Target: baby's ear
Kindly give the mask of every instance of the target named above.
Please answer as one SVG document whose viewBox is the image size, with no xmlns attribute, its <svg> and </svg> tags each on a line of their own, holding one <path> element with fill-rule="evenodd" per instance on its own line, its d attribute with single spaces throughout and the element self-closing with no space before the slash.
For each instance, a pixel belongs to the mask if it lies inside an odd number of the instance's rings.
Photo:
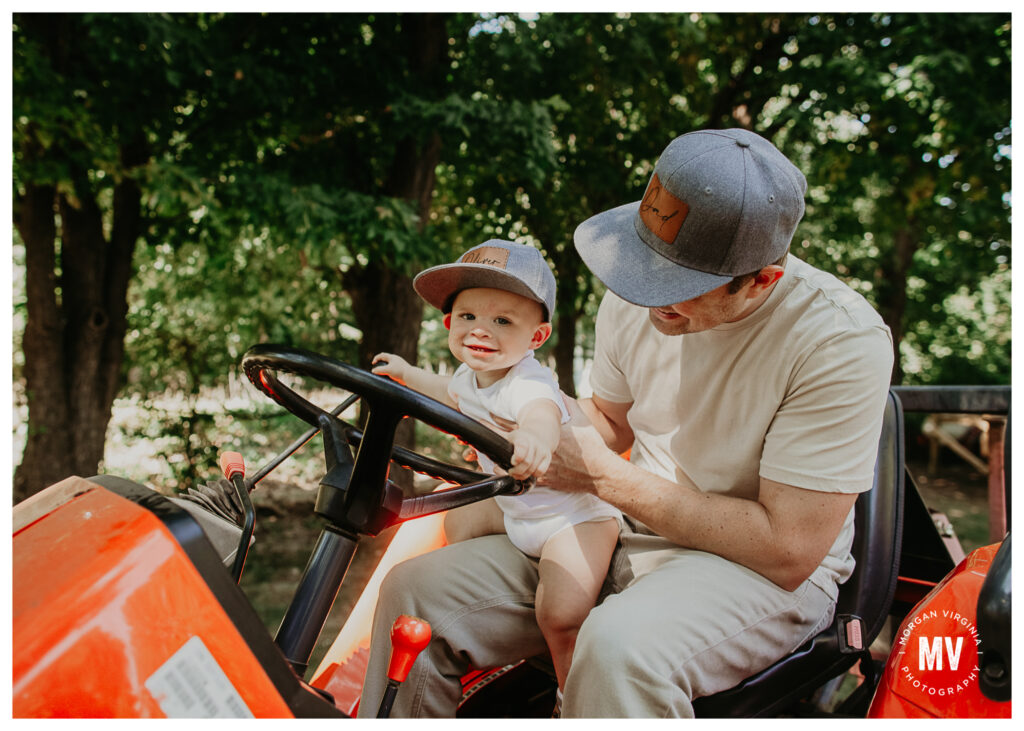
<svg viewBox="0 0 1024 731">
<path fill-rule="evenodd" d="M 534 332 L 530 344 L 530 348 L 535 350 L 545 343 L 552 333 L 551 323 L 545 322 L 539 325 Z"/>
</svg>

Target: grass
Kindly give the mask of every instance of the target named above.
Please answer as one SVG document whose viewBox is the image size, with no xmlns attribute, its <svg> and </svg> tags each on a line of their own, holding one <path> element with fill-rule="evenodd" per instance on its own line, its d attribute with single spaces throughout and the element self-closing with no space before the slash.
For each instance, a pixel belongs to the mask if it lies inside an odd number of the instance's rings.
<svg viewBox="0 0 1024 731">
<path fill-rule="evenodd" d="M 926 463 L 911 461 L 908 465 L 924 501 L 927 506 L 942 513 L 948 518 L 965 553 L 994 542 L 990 539 L 988 500 L 988 479 L 970 466 L 947 459 L 941 462 L 935 474 L 929 474 Z"/>
</svg>

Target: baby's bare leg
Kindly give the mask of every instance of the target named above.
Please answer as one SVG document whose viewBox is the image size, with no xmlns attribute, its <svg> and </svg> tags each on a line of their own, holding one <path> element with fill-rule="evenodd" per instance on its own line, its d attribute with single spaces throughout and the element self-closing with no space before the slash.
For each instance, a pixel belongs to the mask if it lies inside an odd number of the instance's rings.
<svg viewBox="0 0 1024 731">
<path fill-rule="evenodd" d="M 486 535 L 499 534 L 505 533 L 504 517 L 495 500 L 492 498 L 450 510 L 446 515 L 444 521 L 444 529 L 447 543 L 451 544 Z"/>
<path fill-rule="evenodd" d="M 569 529 L 560 531 L 547 540 L 541 552 L 539 567 L 539 583 L 536 600 L 537 620 L 551 652 L 559 688 L 563 688 L 571 662 L 577 635 L 580 627 L 594 605 L 606 575 L 619 533 L 618 522 L 612 518 L 598 521 L 578 524 Z"/>
</svg>

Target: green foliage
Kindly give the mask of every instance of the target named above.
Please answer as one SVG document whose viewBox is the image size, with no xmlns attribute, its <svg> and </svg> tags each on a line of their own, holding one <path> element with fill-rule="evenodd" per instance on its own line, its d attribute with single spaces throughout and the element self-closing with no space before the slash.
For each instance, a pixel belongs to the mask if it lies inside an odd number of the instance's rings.
<svg viewBox="0 0 1024 731">
<path fill-rule="evenodd" d="M 13 18 L 14 194 L 29 184 L 82 185 L 81 170 L 105 207 L 114 182 L 131 173 L 144 189 L 145 245 L 137 250 L 129 313 L 125 395 L 147 398 L 165 391 L 196 395 L 237 376 L 238 357 L 259 340 L 292 343 L 355 361 L 360 334 L 341 275 L 373 262 L 411 275 L 493 235 L 540 245 L 559 276 L 559 317 L 580 322 L 574 343 L 588 353 L 592 315 L 601 289 L 575 256 L 571 233 L 588 215 L 640 198 L 658 154 L 672 137 L 704 127 L 745 125 L 773 139 L 808 174 L 808 212 L 794 243 L 794 252 L 851 283 L 881 309 L 902 336 L 901 353 L 907 383 L 1008 383 L 1010 339 L 1010 17 L 987 14 L 544 13 L 537 16 L 454 14 L 443 17 L 446 46 L 409 52 L 428 16 L 369 12 L 325 14 L 84 14 L 59 16 L 77 40 L 62 57 L 29 14 Z M 399 163 L 434 142 L 441 153 L 426 221 L 400 184 Z M 420 349 L 427 363 L 448 362 L 442 327 L 429 312 Z M 177 423 L 178 438 L 192 443 L 210 425 L 197 401 Z M 146 154 L 128 164 L 122 149 L 141 144 Z M 429 59 L 440 60 L 438 74 L 420 75 Z"/>
<path fill-rule="evenodd" d="M 992 275 L 981 279 L 974 288 L 964 285 L 943 300 L 927 306 L 933 315 L 923 325 L 908 332 L 901 347 L 908 374 L 912 374 L 915 382 L 927 385 L 948 384 L 1009 384 L 1011 371 L 1011 284 L 1009 271 L 1002 268 Z M 926 302 L 921 299 L 925 286 L 923 280 L 915 279 L 910 282 L 915 309 L 926 310 Z"/>
<path fill-rule="evenodd" d="M 13 115 L 15 193 L 25 180 L 37 184 L 52 183 L 67 187 L 87 171 L 92 188 L 102 191 L 146 161 L 144 150 L 173 152 L 183 141 L 177 131 L 180 111 L 188 101 L 184 86 L 188 67 L 196 67 L 195 56 L 202 53 L 191 16 L 119 14 L 95 14 L 67 14 L 54 16 L 21 14 L 14 17 Z M 164 189 L 165 195 L 180 190 L 175 184 Z"/>
<path fill-rule="evenodd" d="M 803 159 L 810 183 L 807 219 L 797 237 L 797 253 L 851 282 L 879 307 L 902 341 L 905 382 L 946 383 L 1009 382 L 1008 362 L 1001 354 L 1009 340 L 1009 293 L 988 295 L 986 308 L 994 314 L 980 327 L 965 327 L 954 294 L 961 291 L 978 292 L 1008 285 L 1010 230 L 1009 207 L 1010 64 L 1009 17 L 979 14 L 944 15 L 858 14 L 809 17 L 805 28 L 788 38 L 775 83 L 784 93 L 765 107 L 761 123 L 784 131 L 788 148 Z"/>
<path fill-rule="evenodd" d="M 484 234 L 538 240 L 559 272 L 561 316 L 584 314 L 601 288 L 579 266 L 570 240 L 574 227 L 589 214 L 639 198 L 663 144 L 678 134 L 708 126 L 748 125 L 775 140 L 806 171 L 810 184 L 807 215 L 793 245 L 796 253 L 851 283 L 879 307 L 903 342 L 907 382 L 979 382 L 1010 375 L 999 355 L 972 356 L 967 369 L 955 365 L 957 358 L 923 357 L 933 340 L 943 341 L 941 352 L 978 352 L 981 343 L 1002 344 L 1009 338 L 1009 299 L 988 299 L 999 315 L 974 328 L 935 326 L 936 319 L 952 323 L 960 317 L 945 304 L 960 287 L 976 291 L 996 282 L 1008 283 L 1009 211 L 1009 16 L 859 14 L 823 15 L 557 14 L 528 20 L 500 16 L 471 38 L 464 55 L 479 77 L 479 100 L 512 109 L 515 101 L 547 104 L 556 164 L 539 186 L 509 163 L 509 152 L 502 139 L 487 138 L 481 147 L 472 135 L 442 175 L 450 196 L 440 195 L 434 210 L 456 228 L 461 217 L 472 215 Z"/>
<path fill-rule="evenodd" d="M 199 388 L 222 383 L 226 374 L 236 372 L 242 353 L 253 343 L 265 341 L 312 345 L 340 359 L 352 359 L 356 343 L 345 337 L 353 323 L 346 296 L 330 273 L 344 264 L 346 253 L 337 245 L 333 251 L 315 247 L 299 248 L 274 243 L 268 235 L 256 235 L 242 240 L 235 251 L 219 251 L 192 243 L 179 246 L 160 245 L 140 252 L 126 345 L 131 355 L 128 388 L 141 394 L 173 390 L 196 394 Z"/>
</svg>

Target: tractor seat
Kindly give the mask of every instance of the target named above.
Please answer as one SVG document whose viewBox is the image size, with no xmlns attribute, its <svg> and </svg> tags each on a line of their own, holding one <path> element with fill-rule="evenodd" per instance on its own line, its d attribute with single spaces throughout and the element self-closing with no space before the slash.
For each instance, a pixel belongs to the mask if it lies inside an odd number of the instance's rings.
<svg viewBox="0 0 1024 731">
<path fill-rule="evenodd" d="M 904 482 L 904 439 L 902 407 L 897 396 L 890 391 L 887 398 L 872 489 L 861 494 L 855 504 L 855 535 L 851 552 L 857 563 L 853 573 L 840 588 L 836 608 L 836 616 L 831 625 L 791 654 L 732 688 L 710 696 L 694 699 L 693 708 L 697 718 L 772 716 L 778 714 L 826 682 L 844 672 L 858 660 L 867 656 L 865 651 L 883 627 L 893 600 L 897 579 L 901 543 Z M 850 615 L 860 619 L 862 639 L 859 650 L 844 647 L 846 618 Z"/>
</svg>

